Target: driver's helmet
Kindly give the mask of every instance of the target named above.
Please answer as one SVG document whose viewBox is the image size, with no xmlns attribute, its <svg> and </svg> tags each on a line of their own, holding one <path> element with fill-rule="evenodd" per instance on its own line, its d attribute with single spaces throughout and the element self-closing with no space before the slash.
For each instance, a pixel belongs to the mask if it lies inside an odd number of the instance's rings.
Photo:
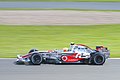
<svg viewBox="0 0 120 80">
<path fill-rule="evenodd" d="M 38 51 L 38 49 L 32 49 L 28 52 L 30 53 Z"/>
<path fill-rule="evenodd" d="M 63 52 L 67 52 L 68 50 L 69 49 L 65 47 L 64 49 L 63 47 Z"/>
</svg>

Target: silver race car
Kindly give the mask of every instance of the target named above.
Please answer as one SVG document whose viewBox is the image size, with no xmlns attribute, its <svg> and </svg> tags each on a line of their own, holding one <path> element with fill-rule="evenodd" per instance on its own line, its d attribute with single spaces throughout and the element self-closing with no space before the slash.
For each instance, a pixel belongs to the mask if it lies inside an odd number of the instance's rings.
<svg viewBox="0 0 120 80">
<path fill-rule="evenodd" d="M 110 52 L 107 48 L 107 47 L 100 46 L 96 46 L 96 49 L 95 50 L 90 48 L 90 47 L 87 46 L 82 44 L 77 44 L 71 43 L 70 46 L 70 48 L 65 48 L 61 50 L 52 50 L 44 51 L 40 51 L 36 49 L 31 49 L 26 55 L 20 56 L 22 55 L 17 55 L 17 60 L 14 62 L 17 64 L 22 64 L 35 65 L 39 65 L 43 63 L 45 64 L 49 63 L 48 64 L 50 63 L 55 64 L 63 64 L 63 63 L 67 64 L 76 63 L 74 64 L 81 63 L 89 64 L 98 65 L 103 65 L 105 63 L 106 59 L 110 57 Z"/>
</svg>

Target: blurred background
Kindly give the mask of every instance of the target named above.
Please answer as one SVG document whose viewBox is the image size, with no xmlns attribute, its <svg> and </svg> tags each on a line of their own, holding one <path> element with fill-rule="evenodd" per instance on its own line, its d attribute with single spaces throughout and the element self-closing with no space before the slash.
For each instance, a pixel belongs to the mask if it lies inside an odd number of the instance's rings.
<svg viewBox="0 0 120 80">
<path fill-rule="evenodd" d="M 70 42 L 74 42 L 78 44 L 85 44 L 94 49 L 95 49 L 95 46 L 100 45 L 101 45 L 105 46 L 109 48 L 111 52 L 111 57 L 120 57 L 120 51 L 119 53 L 120 43 L 120 0 L 0 0 L 0 57 L 3 58 L 15 58 L 17 54 L 25 54 L 32 48 L 36 48 L 40 50 L 57 49 L 61 49 L 65 47 L 69 47 Z"/>
</svg>

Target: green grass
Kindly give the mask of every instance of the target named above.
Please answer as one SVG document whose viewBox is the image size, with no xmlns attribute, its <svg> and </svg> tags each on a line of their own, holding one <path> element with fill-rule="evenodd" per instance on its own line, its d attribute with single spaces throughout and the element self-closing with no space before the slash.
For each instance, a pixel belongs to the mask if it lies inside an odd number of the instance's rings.
<svg viewBox="0 0 120 80">
<path fill-rule="evenodd" d="M 119 2 L 120 0 L 0 0 L 1 1 L 5 1 L 3 2 L 8 1 L 8 2 L 15 1 L 23 1 L 26 2 L 24 1 L 29 2 L 29 1 L 36 2 L 34 1 L 41 2 Z"/>
<path fill-rule="evenodd" d="M 102 45 L 106 46 L 110 49 L 111 53 L 111 57 L 120 57 L 120 24 L 115 24 L 117 25 L 103 25 L 85 26 L 18 26 L 0 25 L 0 57 L 5 58 L 3 57 L 11 58 L 16 57 L 17 54 L 23 54 L 27 53 L 29 49 L 33 48 L 37 48 L 41 50 L 54 49 L 61 49 L 64 47 L 69 47 L 69 43 L 72 42 L 85 44 L 93 48 L 95 48 L 96 45 Z"/>
</svg>

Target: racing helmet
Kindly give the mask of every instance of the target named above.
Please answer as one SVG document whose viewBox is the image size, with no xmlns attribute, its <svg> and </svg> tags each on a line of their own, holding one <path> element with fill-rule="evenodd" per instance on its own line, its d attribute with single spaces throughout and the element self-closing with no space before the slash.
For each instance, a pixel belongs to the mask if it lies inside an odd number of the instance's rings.
<svg viewBox="0 0 120 80">
<path fill-rule="evenodd" d="M 63 47 L 63 52 L 67 52 L 68 50 L 69 49 L 65 47 L 64 49 Z"/>
</svg>

